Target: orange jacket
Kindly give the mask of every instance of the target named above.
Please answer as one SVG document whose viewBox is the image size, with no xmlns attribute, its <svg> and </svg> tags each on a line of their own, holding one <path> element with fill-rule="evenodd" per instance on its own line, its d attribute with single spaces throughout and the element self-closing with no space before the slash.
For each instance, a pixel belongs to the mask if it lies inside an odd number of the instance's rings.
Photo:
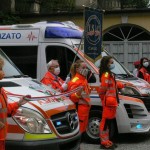
<svg viewBox="0 0 150 150">
<path fill-rule="evenodd" d="M 18 102 L 11 103 L 7 104 L 7 97 L 5 93 L 4 93 L 2 89 L 1 88 L 0 99 L 0 121 L 5 125 L 4 128 L 0 129 L 0 140 L 5 140 L 7 132 L 7 115 L 11 115 L 15 114 L 16 111 L 19 107 Z"/>
<path fill-rule="evenodd" d="M 75 93 L 74 93 L 70 95 L 70 99 L 75 103 L 84 104 L 90 104 L 90 100 L 89 96 L 90 92 L 90 88 L 89 88 L 87 80 L 84 76 L 79 74 L 80 73 L 76 73 L 76 75 L 74 76 L 70 82 L 68 82 L 68 89 L 69 91 L 74 89 L 80 86 L 84 87 L 83 88 L 83 90 L 82 95 L 78 95 Z"/>
<path fill-rule="evenodd" d="M 147 70 L 143 67 L 138 71 L 141 72 L 143 74 L 144 80 L 145 80 L 150 83 L 150 75 Z"/>
<path fill-rule="evenodd" d="M 58 89 L 62 92 L 64 91 L 62 87 L 61 87 L 64 82 L 60 77 L 57 77 L 48 71 L 45 75 L 41 81 L 41 82 L 46 85 L 50 85 L 53 87 L 51 88 Z"/>
<path fill-rule="evenodd" d="M 102 105 L 105 106 L 103 105 L 112 106 L 116 106 L 118 105 L 117 98 L 118 95 L 116 95 L 117 91 L 116 92 L 117 88 L 123 88 L 124 86 L 125 85 L 120 82 L 115 82 L 115 80 L 114 76 L 112 76 L 107 72 L 106 72 L 102 74 L 101 78 L 100 82 L 101 80 L 101 83 L 99 91 L 99 95 L 102 101 Z"/>
</svg>

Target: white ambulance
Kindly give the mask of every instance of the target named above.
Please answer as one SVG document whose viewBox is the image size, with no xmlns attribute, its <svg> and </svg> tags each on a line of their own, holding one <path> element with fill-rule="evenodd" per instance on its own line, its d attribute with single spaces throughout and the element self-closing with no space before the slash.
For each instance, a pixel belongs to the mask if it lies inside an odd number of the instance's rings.
<svg viewBox="0 0 150 150">
<path fill-rule="evenodd" d="M 71 22 L 40 22 L 33 24 L 23 24 L 7 26 L 0 26 L 0 46 L 4 51 L 22 71 L 23 73 L 38 79 L 40 81 L 43 76 L 47 70 L 47 63 L 52 59 L 58 59 L 61 66 L 61 72 L 60 76 L 65 79 L 69 72 L 70 67 L 76 54 L 77 58 L 79 58 L 86 62 L 89 69 L 93 72 L 93 76 L 89 81 L 92 91 L 90 96 L 92 103 L 90 114 L 89 122 L 85 136 L 86 140 L 91 142 L 95 142 L 99 141 L 99 123 L 101 119 L 102 109 L 100 99 L 97 90 L 100 84 L 99 77 L 99 73 L 98 66 L 101 60 L 99 60 L 94 64 L 86 59 L 82 50 L 78 50 L 79 45 L 81 41 L 83 30 Z M 150 128 L 150 116 L 148 111 L 150 111 L 150 84 L 138 78 L 136 78 L 123 66 L 114 58 L 116 67 L 113 71 L 116 75 L 117 80 L 124 82 L 127 85 L 126 88 L 119 92 L 120 103 L 117 110 L 117 115 L 114 121 L 113 128 L 114 126 L 114 131 L 118 131 L 118 133 L 140 133 L 149 132 Z M 110 55 L 107 51 L 103 51 L 102 56 L 106 55 Z"/>
<path fill-rule="evenodd" d="M 3 58 L 5 64 L 3 69 L 5 73 L 5 77 L 2 81 L 1 79 L 0 82 L 1 91 L 5 92 L 7 96 L 8 102 L 9 103 L 16 101 L 18 101 L 21 96 L 26 95 L 31 95 L 32 99 L 24 105 L 19 108 L 13 116 L 9 115 L 7 119 L 8 123 L 8 130 L 6 142 L 6 150 L 17 150 L 15 149 L 29 150 L 33 149 L 46 150 L 52 149 L 59 150 L 79 150 L 80 141 L 79 122 L 76 110 L 74 105 L 71 100 L 67 97 L 69 93 L 62 94 L 42 84 L 36 80 L 22 74 L 7 56 L 3 52 L 0 48 L 0 57 Z"/>
</svg>

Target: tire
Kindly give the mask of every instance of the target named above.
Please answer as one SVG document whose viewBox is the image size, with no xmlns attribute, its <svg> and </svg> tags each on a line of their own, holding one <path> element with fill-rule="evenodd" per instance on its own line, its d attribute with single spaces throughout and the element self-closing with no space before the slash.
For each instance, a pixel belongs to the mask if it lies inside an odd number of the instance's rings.
<svg viewBox="0 0 150 150">
<path fill-rule="evenodd" d="M 86 131 L 83 136 L 85 141 L 89 143 L 100 143 L 99 134 L 99 124 L 101 120 L 102 112 L 98 110 L 95 110 L 90 112 L 88 125 Z"/>
<path fill-rule="evenodd" d="M 89 143 L 95 143 L 93 144 L 98 143 L 98 144 L 100 143 L 99 132 L 99 126 L 102 116 L 102 111 L 96 110 L 92 111 L 91 110 L 89 117 L 89 121 L 86 131 L 83 136 L 84 140 Z M 113 139 L 114 136 L 117 130 L 116 131 L 116 127 L 115 118 L 112 124 L 111 123 L 111 128 L 112 130 L 109 137 L 111 138 L 109 139 Z"/>
</svg>

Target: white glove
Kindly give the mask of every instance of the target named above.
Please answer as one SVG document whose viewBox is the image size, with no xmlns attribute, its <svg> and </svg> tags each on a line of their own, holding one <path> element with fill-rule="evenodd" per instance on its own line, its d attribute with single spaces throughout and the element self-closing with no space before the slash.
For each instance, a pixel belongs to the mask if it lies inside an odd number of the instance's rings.
<svg viewBox="0 0 150 150">
<path fill-rule="evenodd" d="M 67 90 L 68 86 L 65 82 L 64 84 L 63 82 L 62 87 L 64 91 Z"/>
<path fill-rule="evenodd" d="M 70 77 L 68 76 L 67 75 L 65 82 L 66 83 L 68 83 L 70 81 Z"/>
<path fill-rule="evenodd" d="M 19 101 L 18 104 L 20 106 L 26 104 L 28 101 L 27 102 L 26 98 L 31 98 L 31 96 L 29 95 L 25 95 L 27 96 L 22 96 Z"/>
</svg>

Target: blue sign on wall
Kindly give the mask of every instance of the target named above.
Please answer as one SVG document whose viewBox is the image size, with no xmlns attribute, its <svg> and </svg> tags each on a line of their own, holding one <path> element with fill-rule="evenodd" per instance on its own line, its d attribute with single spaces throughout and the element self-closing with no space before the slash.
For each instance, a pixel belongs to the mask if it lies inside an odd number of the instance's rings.
<svg viewBox="0 0 150 150">
<path fill-rule="evenodd" d="M 86 7 L 85 10 L 85 21 L 84 38 L 84 49 L 85 57 L 86 57 L 92 61 L 93 62 L 97 61 L 101 56 L 102 37 L 102 18 L 103 12 L 97 9 L 89 8 Z"/>
</svg>

